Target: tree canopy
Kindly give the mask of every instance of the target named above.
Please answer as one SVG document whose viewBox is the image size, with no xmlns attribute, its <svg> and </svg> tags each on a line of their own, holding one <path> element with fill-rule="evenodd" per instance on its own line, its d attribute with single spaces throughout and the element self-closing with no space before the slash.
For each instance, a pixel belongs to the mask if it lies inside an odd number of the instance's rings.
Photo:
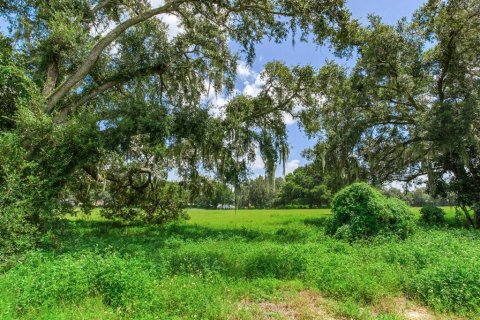
<svg viewBox="0 0 480 320">
<path fill-rule="evenodd" d="M 329 173 L 331 178 L 326 184 L 334 191 L 354 181 L 368 181 L 375 185 L 396 181 L 409 182 L 419 178 L 426 178 L 430 193 L 445 196 L 453 192 L 467 217 L 473 225 L 480 226 L 480 168 L 479 164 L 480 146 L 479 62 L 480 2 L 475 0 L 430 0 L 416 12 L 411 19 L 403 19 L 395 25 L 384 24 L 379 16 L 370 16 L 368 26 L 351 29 L 352 49 L 351 53 L 355 60 L 355 66 L 351 70 L 332 62 L 325 65 L 308 81 L 316 84 L 309 89 L 319 97 L 305 110 L 303 118 L 306 131 L 319 138 L 317 145 L 306 153 L 319 169 Z M 469 207 L 476 211 L 476 222 L 470 216 Z"/>
<path fill-rule="evenodd" d="M 302 76 L 277 63 L 269 65 L 263 75 L 267 86 L 258 97 L 239 97 L 232 100 L 220 115 L 215 114 L 205 98 L 210 94 L 233 94 L 238 60 L 252 62 L 255 56 L 255 45 L 264 40 L 280 42 L 293 35 L 303 41 L 310 35 L 321 45 L 328 39 L 339 48 L 345 47 L 350 17 L 343 0 L 323 0 L 319 1 L 291 0 L 242 1 L 236 0 L 172 0 L 158 1 L 136 0 L 14 0 L 0 3 L 0 16 L 9 24 L 9 33 L 0 37 L 0 93 L 1 97 L 0 122 L 0 174 L 1 188 L 0 207 L 44 228 L 48 220 L 71 209 L 72 204 L 87 211 L 102 202 L 105 217 L 161 223 L 178 217 L 187 199 L 202 194 L 202 175 L 207 173 L 236 188 L 247 176 L 249 163 L 253 161 L 258 147 L 271 180 L 277 166 L 288 154 L 285 126 L 281 120 L 284 112 L 292 112 L 301 87 L 284 91 L 282 83 Z M 167 182 L 167 176 L 175 170 L 181 183 Z M 175 33 L 166 21 L 174 21 Z"/>
</svg>

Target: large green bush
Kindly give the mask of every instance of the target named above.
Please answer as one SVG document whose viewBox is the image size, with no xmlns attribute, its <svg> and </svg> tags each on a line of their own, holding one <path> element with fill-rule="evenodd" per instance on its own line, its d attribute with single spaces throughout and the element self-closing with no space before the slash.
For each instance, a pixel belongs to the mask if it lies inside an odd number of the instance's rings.
<svg viewBox="0 0 480 320">
<path fill-rule="evenodd" d="M 343 189 L 335 195 L 332 204 L 332 208 L 333 216 L 327 228 L 327 233 L 339 238 L 346 239 L 351 241 L 370 238 L 379 235 L 393 235 L 403 239 L 413 232 L 415 225 L 415 219 L 413 214 L 405 203 L 398 199 L 385 197 L 377 190 L 365 183 L 355 183 Z"/>
<path fill-rule="evenodd" d="M 31 200 L 31 194 L 28 193 L 30 186 L 38 195 L 41 182 L 33 177 L 28 177 L 24 178 L 20 173 L 31 168 L 18 154 L 22 152 L 15 137 L 10 134 L 0 134 L 0 266 L 6 263 L 9 258 L 14 254 L 21 252 L 32 247 L 37 239 L 37 228 L 32 222 L 32 213 L 39 208 Z"/>
<path fill-rule="evenodd" d="M 0 131 L 0 258 L 7 258 L 34 246 L 40 240 L 39 236 L 51 230 L 60 216 L 68 211 L 61 201 L 62 194 L 71 177 L 76 170 L 79 159 L 83 159 L 89 148 L 86 141 L 73 141 L 80 136 L 86 137 L 74 125 L 54 130 L 52 120 L 45 117 L 40 117 L 34 112 L 22 107 L 16 112 L 23 114 L 22 120 L 15 123 L 18 128 L 14 131 Z"/>
<path fill-rule="evenodd" d="M 434 225 L 443 224 L 445 221 L 445 213 L 443 209 L 433 206 L 424 206 L 420 211 L 421 217 L 421 221 L 429 225 Z"/>
</svg>

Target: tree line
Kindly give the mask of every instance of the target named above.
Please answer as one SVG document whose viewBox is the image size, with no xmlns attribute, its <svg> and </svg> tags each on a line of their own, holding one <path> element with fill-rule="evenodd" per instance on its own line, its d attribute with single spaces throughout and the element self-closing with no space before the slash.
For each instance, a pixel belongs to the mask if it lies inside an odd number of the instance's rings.
<svg viewBox="0 0 480 320">
<path fill-rule="evenodd" d="M 330 208 L 334 193 L 322 181 L 321 175 L 316 174 L 312 165 L 306 165 L 283 177 L 277 177 L 274 185 L 267 177 L 260 175 L 247 181 L 240 186 L 239 190 L 235 190 L 233 187 L 219 181 L 209 180 L 209 185 L 198 196 L 191 199 L 188 205 L 192 207 L 210 209 L 288 209 L 311 208 Z M 455 196 L 451 194 L 446 197 L 435 197 L 430 194 L 426 186 L 419 186 L 401 189 L 388 185 L 379 189 L 386 196 L 400 199 L 414 207 L 437 206 L 456 206 Z"/>
</svg>

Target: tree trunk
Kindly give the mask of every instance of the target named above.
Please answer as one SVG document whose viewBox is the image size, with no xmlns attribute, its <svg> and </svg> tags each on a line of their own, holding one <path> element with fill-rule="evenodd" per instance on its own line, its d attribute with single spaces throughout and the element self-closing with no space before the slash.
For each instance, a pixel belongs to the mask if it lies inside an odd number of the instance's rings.
<svg viewBox="0 0 480 320">
<path fill-rule="evenodd" d="M 43 96 L 47 96 L 51 94 L 55 88 L 57 83 L 58 75 L 58 63 L 55 58 L 49 65 L 47 71 L 46 79 L 43 90 Z"/>
<path fill-rule="evenodd" d="M 476 227 L 475 222 L 468 211 L 467 207 L 463 206 L 461 206 L 462 211 L 463 211 L 465 216 L 467 220 L 470 224 L 471 226 L 475 228 Z"/>
<path fill-rule="evenodd" d="M 480 208 L 479 208 L 475 210 L 475 226 L 473 226 L 477 229 L 480 229 Z"/>
</svg>

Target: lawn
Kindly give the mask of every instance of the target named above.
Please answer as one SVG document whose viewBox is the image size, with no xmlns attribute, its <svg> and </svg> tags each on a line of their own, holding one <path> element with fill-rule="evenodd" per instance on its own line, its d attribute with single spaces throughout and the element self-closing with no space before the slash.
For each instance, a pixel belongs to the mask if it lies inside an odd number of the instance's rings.
<svg viewBox="0 0 480 320">
<path fill-rule="evenodd" d="M 450 226 L 441 228 L 420 227 L 415 235 L 406 240 L 378 239 L 372 242 L 351 244 L 324 236 L 324 224 L 330 210 L 265 210 L 213 211 L 190 209 L 190 219 L 160 227 L 129 225 L 105 221 L 95 213 L 90 217 L 81 216 L 67 220 L 65 231 L 60 237 L 47 236 L 38 251 L 31 252 L 4 268 L 0 278 L 0 319 L 474 319 L 479 318 L 480 304 L 480 237 L 478 232 L 453 226 L 453 211 L 449 209 Z"/>
</svg>

